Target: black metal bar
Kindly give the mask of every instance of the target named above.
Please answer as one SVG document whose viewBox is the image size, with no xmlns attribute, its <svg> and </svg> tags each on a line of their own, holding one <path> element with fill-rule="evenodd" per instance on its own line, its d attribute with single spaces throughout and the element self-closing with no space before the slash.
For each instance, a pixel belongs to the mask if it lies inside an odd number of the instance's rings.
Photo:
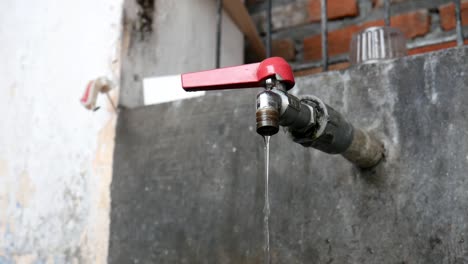
<svg viewBox="0 0 468 264">
<path fill-rule="evenodd" d="M 457 42 L 458 46 L 463 46 L 464 43 L 463 32 L 461 17 L 461 0 L 455 0 L 455 8 L 456 22 L 456 26 Z"/>
<path fill-rule="evenodd" d="M 266 58 L 271 57 L 272 53 L 272 0 L 268 0 L 267 15 L 267 28 L 266 47 L 266 53 L 267 51 Z"/>
<path fill-rule="evenodd" d="M 217 3 L 217 19 L 216 38 L 216 68 L 220 68 L 221 58 L 221 44 L 222 24 L 222 20 L 223 4 L 223 0 L 218 0 Z"/>
<path fill-rule="evenodd" d="M 322 63 L 323 71 L 327 71 L 328 69 L 328 28 L 327 7 L 327 0 L 321 0 L 321 25 L 322 41 L 321 45 L 322 51 Z"/>
<path fill-rule="evenodd" d="M 384 11 L 385 13 L 384 18 L 385 22 L 385 26 L 390 26 L 391 22 L 390 18 L 391 16 L 390 4 L 390 0 L 384 0 Z"/>
</svg>

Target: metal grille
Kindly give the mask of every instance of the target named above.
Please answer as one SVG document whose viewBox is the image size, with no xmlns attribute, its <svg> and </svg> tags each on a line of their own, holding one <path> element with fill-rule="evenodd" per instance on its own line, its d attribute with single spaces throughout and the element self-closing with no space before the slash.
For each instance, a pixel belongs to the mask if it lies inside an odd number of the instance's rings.
<svg viewBox="0 0 468 264">
<path fill-rule="evenodd" d="M 322 62 L 304 63 L 300 65 L 295 65 L 294 70 L 302 70 L 321 66 L 323 71 L 327 71 L 330 63 L 334 63 L 348 61 L 348 56 L 341 55 L 330 59 L 328 55 L 328 28 L 327 5 L 327 0 L 321 0 L 321 35 L 322 57 Z M 456 36 L 441 38 L 436 40 L 428 40 L 422 41 L 415 45 L 413 44 L 408 45 L 408 48 L 413 48 L 442 43 L 453 40 L 455 37 L 458 46 L 464 46 L 464 36 L 461 15 L 461 0 L 454 0 L 456 21 Z M 221 36 L 222 32 L 221 26 L 222 22 L 223 0 L 217 0 L 217 12 L 216 51 L 216 68 L 220 67 Z M 272 53 L 272 0 L 267 0 L 266 16 L 267 18 L 266 47 L 267 57 L 271 57 Z M 391 0 L 384 0 L 384 16 L 385 26 L 391 26 Z"/>
</svg>

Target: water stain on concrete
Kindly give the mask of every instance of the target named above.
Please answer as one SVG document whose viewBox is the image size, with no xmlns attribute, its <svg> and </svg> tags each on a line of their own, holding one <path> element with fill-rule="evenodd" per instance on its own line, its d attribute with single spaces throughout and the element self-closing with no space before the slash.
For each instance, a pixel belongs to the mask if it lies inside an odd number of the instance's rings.
<svg viewBox="0 0 468 264">
<path fill-rule="evenodd" d="M 5 234 L 7 225 L 7 207 L 9 203 L 9 195 L 8 197 L 6 190 L 9 188 L 5 182 L 2 187 L 1 185 L 0 188 L 0 234 Z M 9 172 L 9 168 L 8 163 L 5 159 L 0 159 L 0 180 L 7 177 Z"/>
<path fill-rule="evenodd" d="M 7 212 L 7 208 L 9 201 L 9 197 L 6 195 L 4 195 L 0 194 L 0 235 L 2 235 L 6 233 L 7 225 L 8 225 Z"/>
<path fill-rule="evenodd" d="M 33 183 L 32 183 L 28 172 L 26 171 L 22 171 L 19 176 L 18 179 L 18 188 L 16 192 L 16 200 L 19 205 L 23 207 L 28 207 L 29 203 L 35 192 L 35 188 Z"/>
<path fill-rule="evenodd" d="M 92 261 L 92 263 L 107 263 L 108 242 L 110 221 L 109 219 L 111 198 L 110 195 L 110 186 L 112 178 L 112 169 L 114 145 L 116 118 L 116 114 L 109 119 L 105 125 L 99 132 L 97 141 L 98 143 L 95 157 L 93 161 L 93 175 L 98 178 L 96 182 L 98 190 L 98 195 L 93 202 L 97 203 L 97 209 L 93 224 L 89 226 L 87 231 L 81 236 L 80 245 L 81 250 L 86 251 L 95 252 L 95 254 L 87 254 Z M 93 241 L 92 245 L 88 242 Z"/>
<path fill-rule="evenodd" d="M 0 159 L 0 177 L 3 178 L 1 177 L 6 177 L 8 174 L 8 162 L 6 160 L 2 159 Z"/>
<path fill-rule="evenodd" d="M 15 81 L 13 84 L 12 83 L 10 87 L 9 94 L 10 98 L 12 98 L 16 96 L 16 91 L 17 85 Z"/>
<path fill-rule="evenodd" d="M 13 257 L 14 263 L 19 264 L 33 264 L 38 263 L 37 256 L 36 254 L 24 254 L 26 255 L 21 255 L 15 256 Z"/>
<path fill-rule="evenodd" d="M 98 145 L 95 158 L 93 164 L 95 170 L 102 166 L 108 166 L 112 163 L 113 149 L 113 145 L 115 134 L 115 118 L 111 118 L 106 124 L 99 132 L 98 137 Z"/>
</svg>

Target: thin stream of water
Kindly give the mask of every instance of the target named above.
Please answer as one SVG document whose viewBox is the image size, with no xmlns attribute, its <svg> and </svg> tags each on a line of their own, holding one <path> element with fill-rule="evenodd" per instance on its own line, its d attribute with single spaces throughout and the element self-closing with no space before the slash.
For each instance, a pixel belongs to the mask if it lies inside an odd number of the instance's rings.
<svg viewBox="0 0 468 264">
<path fill-rule="evenodd" d="M 265 164 L 265 185 L 264 218 L 264 234 L 265 252 L 264 250 L 265 255 L 264 260 L 265 260 L 265 264 L 270 264 L 270 242 L 269 237 L 270 239 L 269 220 L 270 213 L 269 190 L 269 147 L 270 137 L 272 136 L 264 136 L 264 140 L 265 144 L 264 148 Z"/>
</svg>

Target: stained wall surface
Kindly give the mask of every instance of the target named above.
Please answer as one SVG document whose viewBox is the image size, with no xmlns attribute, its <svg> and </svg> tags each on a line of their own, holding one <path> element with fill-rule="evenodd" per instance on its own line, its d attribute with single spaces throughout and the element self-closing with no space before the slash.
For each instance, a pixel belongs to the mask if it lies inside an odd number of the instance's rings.
<svg viewBox="0 0 468 264">
<path fill-rule="evenodd" d="M 343 72 L 332 72 L 298 79 L 293 91 L 299 95 L 314 94 L 341 112 L 353 123 L 374 133 L 386 146 L 386 160 L 375 169 L 361 171 L 339 156 L 332 156 L 294 144 L 282 131 L 271 139 L 271 255 L 275 263 L 468 263 L 468 147 L 467 142 L 468 118 L 468 73 L 468 49 L 460 48 L 382 63 L 359 66 Z M 109 263 L 263 263 L 263 155 L 262 138 L 255 133 L 255 90 L 239 90 L 224 92 L 211 92 L 205 97 L 123 111 L 118 120 L 112 192 L 112 217 L 109 254 Z"/>
<path fill-rule="evenodd" d="M 143 105 L 143 80 L 147 78 L 181 74 L 181 73 L 211 69 L 215 68 L 216 39 L 217 17 L 216 0 L 191 0 L 177 1 L 171 0 L 143 1 L 125 0 L 124 11 L 124 28 L 122 38 L 122 71 L 120 105 L 130 108 Z M 244 57 L 244 36 L 225 12 L 222 17 L 221 66 L 230 66 L 242 64 Z M 158 87 L 162 95 L 166 93 L 165 87 Z M 172 86 L 166 89 L 177 89 Z"/>
<path fill-rule="evenodd" d="M 80 105 L 79 100 L 88 81 L 99 76 L 107 76 L 118 85 L 123 79 L 123 106 L 134 106 L 142 103 L 142 82 L 144 78 L 214 67 L 216 2 L 210 0 L 184 1 L 84 0 L 71 2 L 54 0 L 38 1 L 24 1 L 6 0 L 0 2 L 0 110 L 3 115 L 0 130 L 0 263 L 106 263 L 109 233 L 110 189 L 116 115 L 104 97 L 98 99 L 99 112 L 88 112 Z M 243 59 L 243 36 L 225 13 L 223 21 L 222 65 L 241 64 Z M 118 102 L 116 89 L 111 94 L 115 102 Z M 145 65 L 142 61 L 152 62 Z"/>
<path fill-rule="evenodd" d="M 96 112 L 86 111 L 79 101 L 88 81 L 102 74 L 117 81 L 119 67 L 118 50 L 121 26 L 122 1 L 109 0 L 97 1 L 92 0 L 70 1 L 26 1 L 6 0 L 0 2 L 0 110 L 2 117 L 0 124 L 0 264 L 20 263 L 105 263 L 107 258 L 110 200 L 109 188 L 112 174 L 112 160 L 115 125 L 115 114 L 105 100 L 99 100 L 100 110 Z"/>
</svg>

